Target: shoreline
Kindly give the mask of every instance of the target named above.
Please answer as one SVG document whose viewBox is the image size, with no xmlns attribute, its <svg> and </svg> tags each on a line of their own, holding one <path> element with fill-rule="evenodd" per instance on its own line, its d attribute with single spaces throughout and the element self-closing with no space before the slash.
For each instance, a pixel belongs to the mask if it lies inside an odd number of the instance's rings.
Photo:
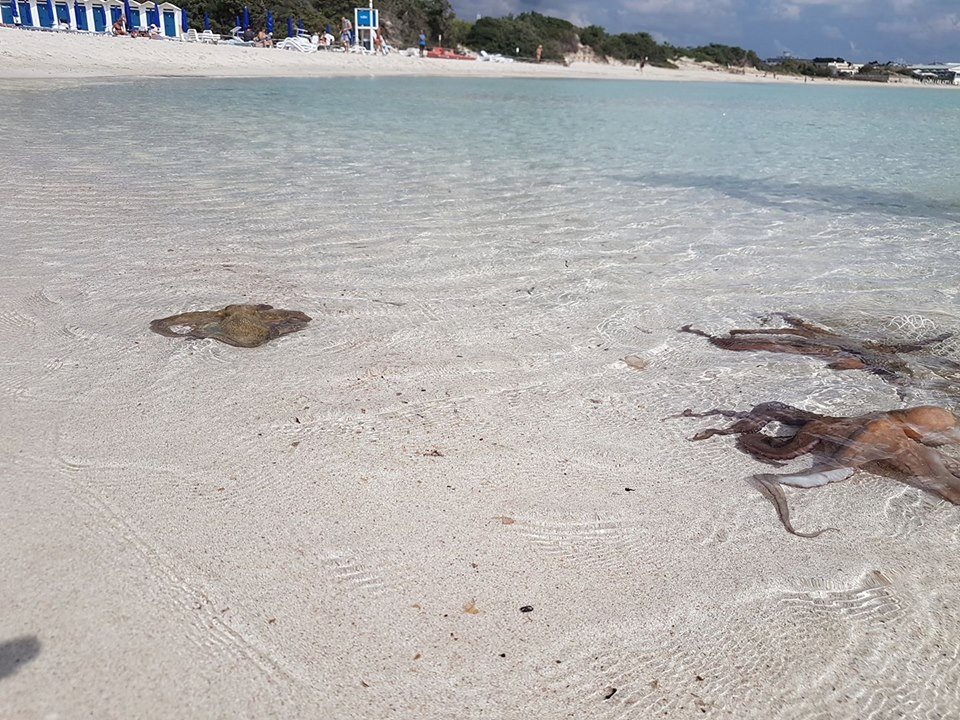
<svg viewBox="0 0 960 720">
<path fill-rule="evenodd" d="M 689 61 L 681 62 L 679 70 L 647 66 L 642 72 L 634 67 L 617 64 L 575 63 L 568 66 L 553 64 L 471 62 L 407 57 L 395 53 L 385 57 L 322 52 L 312 54 L 242 47 L 121 38 L 107 36 L 34 32 L 11 28 L 0 28 L 0 77 L 9 80 L 59 80 L 216 78 L 446 77 L 625 80 L 637 81 L 734 83 L 825 86 L 922 88 L 943 89 L 949 86 L 932 86 L 910 81 L 891 83 L 823 79 L 805 82 L 802 76 L 771 76 L 760 71 L 735 73 Z"/>
</svg>

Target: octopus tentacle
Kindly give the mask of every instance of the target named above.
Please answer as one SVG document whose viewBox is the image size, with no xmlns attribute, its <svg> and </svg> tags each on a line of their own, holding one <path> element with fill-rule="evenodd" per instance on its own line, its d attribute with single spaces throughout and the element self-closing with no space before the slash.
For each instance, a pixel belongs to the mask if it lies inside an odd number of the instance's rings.
<svg viewBox="0 0 960 720">
<path fill-rule="evenodd" d="M 774 460 L 792 460 L 810 452 L 821 442 L 821 436 L 801 430 L 782 444 L 774 444 L 775 438 L 759 433 L 752 433 L 741 435 L 738 439 L 738 446 L 751 455 Z"/>
<path fill-rule="evenodd" d="M 828 531 L 838 529 L 830 527 L 808 533 L 798 531 L 792 526 L 787 500 L 779 483 L 774 480 L 777 476 L 758 474 L 751 477 L 751 482 L 759 491 L 764 496 L 775 506 L 780 520 L 784 527 L 789 533 L 802 538 L 815 538 Z"/>
</svg>

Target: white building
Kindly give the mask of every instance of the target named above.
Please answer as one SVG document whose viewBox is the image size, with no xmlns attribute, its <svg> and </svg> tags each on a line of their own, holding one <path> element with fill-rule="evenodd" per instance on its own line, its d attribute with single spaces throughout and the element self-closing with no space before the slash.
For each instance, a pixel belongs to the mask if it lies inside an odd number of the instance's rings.
<svg viewBox="0 0 960 720">
<path fill-rule="evenodd" d="M 910 69 L 917 78 L 922 82 L 928 82 L 938 84 L 947 84 L 960 85 L 960 63 L 935 63 L 937 64 L 911 66 Z"/>
<path fill-rule="evenodd" d="M 43 0 L 0 0 L 0 19 L 4 25 L 18 25 L 22 27 L 45 29 L 61 29 L 68 26 L 72 30 L 90 32 L 109 32 L 114 22 L 123 15 L 124 7 L 122 0 Z M 179 39 L 183 33 L 181 8 L 170 2 L 159 0 L 160 32 L 167 37 Z M 158 5 L 152 0 L 129 0 L 131 15 L 130 29 L 145 29 L 155 22 L 155 9 Z"/>
<path fill-rule="evenodd" d="M 857 74 L 862 67 L 862 64 L 857 64 L 846 61 L 835 61 L 827 64 L 827 66 L 833 76 L 853 76 Z"/>
</svg>

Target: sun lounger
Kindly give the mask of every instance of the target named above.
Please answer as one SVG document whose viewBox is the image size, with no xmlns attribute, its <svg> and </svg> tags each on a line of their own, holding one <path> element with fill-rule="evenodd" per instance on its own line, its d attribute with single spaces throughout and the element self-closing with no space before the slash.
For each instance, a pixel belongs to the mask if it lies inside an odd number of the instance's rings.
<svg viewBox="0 0 960 720">
<path fill-rule="evenodd" d="M 245 41 L 242 37 L 242 29 L 238 26 L 233 28 L 230 39 L 222 41 L 224 44 L 245 47 L 254 47 L 254 41 Z"/>
<path fill-rule="evenodd" d="M 197 38 L 200 43 L 204 43 L 217 44 L 221 41 L 221 35 L 206 30 L 202 32 L 197 34 Z"/>
<path fill-rule="evenodd" d="M 309 38 L 302 36 L 297 37 L 289 37 L 282 40 L 276 45 L 277 49 L 296 51 L 307 53 L 312 53 L 317 51 L 317 47 L 311 42 Z"/>
</svg>

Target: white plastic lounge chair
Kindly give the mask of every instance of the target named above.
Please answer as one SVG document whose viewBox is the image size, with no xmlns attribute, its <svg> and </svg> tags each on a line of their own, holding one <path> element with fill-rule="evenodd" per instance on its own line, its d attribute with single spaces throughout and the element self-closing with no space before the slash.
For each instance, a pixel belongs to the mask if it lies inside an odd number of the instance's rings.
<svg viewBox="0 0 960 720">
<path fill-rule="evenodd" d="M 207 30 L 197 34 L 198 41 L 202 43 L 218 44 L 221 39 L 220 35 Z"/>
<path fill-rule="evenodd" d="M 276 45 L 277 49 L 296 51 L 307 53 L 312 53 L 317 51 L 317 47 L 312 43 L 308 37 L 301 36 L 297 37 L 289 37 L 282 40 Z"/>
<path fill-rule="evenodd" d="M 238 26 L 232 29 L 230 39 L 222 41 L 224 44 L 245 47 L 251 47 L 254 45 L 253 41 L 244 41 L 241 35 L 243 29 Z"/>
<path fill-rule="evenodd" d="M 185 42 L 199 42 L 198 34 L 196 30 L 190 27 L 185 34 L 181 35 L 181 40 Z"/>
</svg>

